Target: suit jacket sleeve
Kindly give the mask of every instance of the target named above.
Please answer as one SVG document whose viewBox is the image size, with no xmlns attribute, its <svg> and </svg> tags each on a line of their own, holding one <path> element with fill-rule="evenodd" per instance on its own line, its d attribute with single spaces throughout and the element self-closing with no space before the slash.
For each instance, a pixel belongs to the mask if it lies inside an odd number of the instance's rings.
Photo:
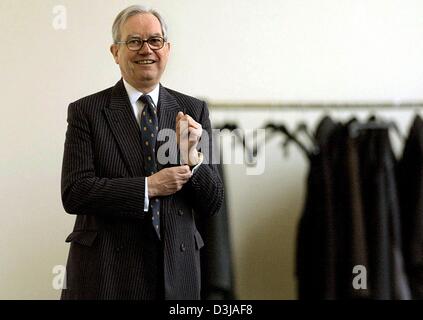
<svg viewBox="0 0 423 320">
<path fill-rule="evenodd" d="M 95 173 L 93 147 L 94 143 L 91 131 L 92 122 L 91 124 L 89 118 L 82 110 L 83 105 L 77 103 L 69 104 L 68 113 L 68 125 L 66 135 L 62 168 L 61 187 L 61 192 L 63 205 L 66 211 L 71 214 L 96 215 L 112 215 L 122 217 L 144 218 L 144 209 L 145 177 L 115 178 L 97 177 Z"/>
<path fill-rule="evenodd" d="M 192 189 L 196 209 L 201 213 L 212 215 L 219 211 L 224 199 L 224 188 L 216 164 L 211 163 L 213 159 L 212 140 L 212 135 L 211 126 L 208 109 L 206 103 L 204 103 L 202 113 L 200 117 L 200 122 L 204 131 L 206 131 L 208 135 L 204 135 L 208 140 L 208 150 L 203 150 L 204 159 L 203 164 L 201 164 L 190 179 L 189 185 Z"/>
</svg>

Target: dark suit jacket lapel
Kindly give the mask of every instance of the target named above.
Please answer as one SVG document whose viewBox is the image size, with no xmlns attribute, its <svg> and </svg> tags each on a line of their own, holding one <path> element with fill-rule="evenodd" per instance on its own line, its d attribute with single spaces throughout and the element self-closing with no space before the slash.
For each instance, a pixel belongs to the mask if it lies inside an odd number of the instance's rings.
<svg viewBox="0 0 423 320">
<path fill-rule="evenodd" d="M 129 171 L 132 176 L 139 176 L 144 174 L 143 163 L 143 154 L 142 150 L 140 129 L 130 104 L 128 96 L 123 83 L 122 78 L 115 86 L 112 91 L 110 106 L 105 108 L 104 112 L 111 129 L 116 140 Z"/>
<path fill-rule="evenodd" d="M 182 107 L 178 102 L 173 95 L 171 95 L 167 89 L 161 85 L 160 86 L 159 98 L 158 105 L 158 115 L 159 129 L 159 133 L 164 129 L 171 129 L 174 133 L 176 129 L 176 116 L 179 111 L 184 111 Z M 175 147 L 170 150 L 169 149 L 171 161 L 175 161 L 177 153 L 176 146 L 176 139 L 174 143 L 170 143 Z M 162 145 L 167 141 L 157 141 L 156 150 Z M 157 165 L 159 170 L 166 165 L 158 162 Z"/>
</svg>

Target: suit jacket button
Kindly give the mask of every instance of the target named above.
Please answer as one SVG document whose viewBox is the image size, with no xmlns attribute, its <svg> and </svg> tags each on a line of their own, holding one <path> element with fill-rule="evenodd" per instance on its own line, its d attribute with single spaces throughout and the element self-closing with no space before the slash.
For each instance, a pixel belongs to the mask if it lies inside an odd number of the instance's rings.
<svg viewBox="0 0 423 320">
<path fill-rule="evenodd" d="M 181 216 L 183 216 L 184 213 L 183 210 L 179 209 L 178 211 L 178 215 Z"/>
<path fill-rule="evenodd" d="M 181 252 L 184 252 L 186 249 L 185 244 L 183 243 L 181 243 L 180 248 Z"/>
</svg>

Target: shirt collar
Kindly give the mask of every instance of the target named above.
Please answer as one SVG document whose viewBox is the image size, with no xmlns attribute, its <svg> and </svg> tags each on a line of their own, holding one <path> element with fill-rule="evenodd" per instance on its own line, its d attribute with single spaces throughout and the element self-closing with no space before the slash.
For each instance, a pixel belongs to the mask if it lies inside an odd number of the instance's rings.
<svg viewBox="0 0 423 320">
<path fill-rule="evenodd" d="M 136 89 L 123 79 L 123 82 L 129 98 L 131 104 L 134 105 L 143 94 L 143 93 Z M 159 90 L 160 88 L 159 83 L 152 91 L 147 94 L 152 98 L 152 99 L 156 108 L 158 104 L 159 94 Z"/>
</svg>

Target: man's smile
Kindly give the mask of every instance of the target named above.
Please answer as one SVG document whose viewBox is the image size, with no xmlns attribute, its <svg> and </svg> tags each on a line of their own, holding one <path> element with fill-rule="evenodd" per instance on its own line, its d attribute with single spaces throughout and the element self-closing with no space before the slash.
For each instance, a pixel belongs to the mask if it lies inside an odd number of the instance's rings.
<svg viewBox="0 0 423 320">
<path fill-rule="evenodd" d="M 144 59 L 142 60 L 133 61 L 137 64 L 143 65 L 147 65 L 155 63 L 155 61 L 150 59 Z"/>
</svg>

